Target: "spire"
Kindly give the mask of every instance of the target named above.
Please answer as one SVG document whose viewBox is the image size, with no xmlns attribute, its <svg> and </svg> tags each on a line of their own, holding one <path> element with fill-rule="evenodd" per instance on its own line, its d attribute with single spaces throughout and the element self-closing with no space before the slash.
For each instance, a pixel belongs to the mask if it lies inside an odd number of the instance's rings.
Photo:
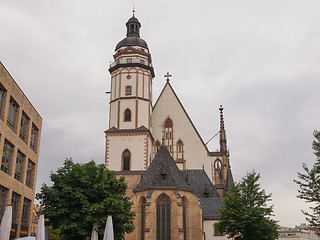
<svg viewBox="0 0 320 240">
<path fill-rule="evenodd" d="M 227 153 L 227 146 L 226 133 L 224 125 L 223 108 L 221 104 L 219 109 L 220 113 L 220 151 L 225 154 Z"/>
</svg>

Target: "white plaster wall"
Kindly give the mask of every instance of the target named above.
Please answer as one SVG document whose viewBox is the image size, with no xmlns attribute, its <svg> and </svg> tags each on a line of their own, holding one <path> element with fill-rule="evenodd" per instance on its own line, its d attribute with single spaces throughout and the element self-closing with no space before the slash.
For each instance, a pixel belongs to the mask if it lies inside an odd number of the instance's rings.
<svg viewBox="0 0 320 240">
<path fill-rule="evenodd" d="M 117 129 L 118 108 L 118 102 L 112 102 L 110 105 L 110 113 L 109 120 L 110 118 L 109 124 L 109 128 L 116 127 Z"/>
<path fill-rule="evenodd" d="M 210 179 L 212 177 L 211 162 L 213 162 L 213 158 L 209 156 L 205 146 L 204 146 L 184 111 L 174 94 L 170 86 L 167 84 L 156 105 L 153 110 L 152 121 L 153 128 L 152 131 L 155 141 L 158 140 L 161 142 L 162 136 L 162 127 L 160 127 L 168 116 L 173 120 L 174 152 L 176 150 L 176 143 L 180 138 L 184 144 L 183 151 L 184 149 L 184 157 L 186 161 L 186 167 L 190 169 L 200 169 L 204 166 L 206 172 Z M 174 159 L 177 154 L 174 153 Z"/>
<path fill-rule="evenodd" d="M 134 99 L 124 99 L 120 101 L 120 116 L 119 114 L 120 120 L 120 124 L 119 129 L 135 129 L 135 125 L 136 107 L 136 100 Z M 127 108 L 129 108 L 131 112 L 131 121 L 129 122 L 125 122 L 124 119 L 124 113 Z"/>
<path fill-rule="evenodd" d="M 137 136 L 108 136 L 109 144 L 108 148 L 109 152 L 108 159 L 108 169 L 117 171 L 121 171 L 121 164 L 122 154 L 125 149 L 129 150 L 131 154 L 131 170 L 144 170 L 145 156 L 145 143 L 146 135 L 139 135 Z"/>
<path fill-rule="evenodd" d="M 205 234 L 205 239 L 208 240 L 225 240 L 232 239 L 225 236 L 214 236 L 214 224 L 215 224 L 219 221 L 213 220 L 204 220 L 203 223 L 203 227 Z"/>
</svg>

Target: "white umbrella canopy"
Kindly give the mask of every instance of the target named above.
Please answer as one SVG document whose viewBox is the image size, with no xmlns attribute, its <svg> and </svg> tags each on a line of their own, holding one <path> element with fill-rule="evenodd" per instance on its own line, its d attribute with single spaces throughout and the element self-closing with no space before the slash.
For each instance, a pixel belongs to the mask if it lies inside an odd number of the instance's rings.
<svg viewBox="0 0 320 240">
<path fill-rule="evenodd" d="M 108 216 L 105 229 L 103 240 L 114 240 L 114 233 L 113 229 L 112 216 Z"/>
<path fill-rule="evenodd" d="M 0 230 L 0 240 L 9 240 L 11 228 L 12 222 L 12 206 L 7 206 L 4 213 L 1 223 Z"/>
<path fill-rule="evenodd" d="M 44 215 L 40 215 L 40 216 L 37 227 L 36 238 L 34 239 L 39 240 L 45 240 L 45 232 L 44 219 Z"/>
<path fill-rule="evenodd" d="M 94 223 L 91 236 L 91 240 L 98 240 L 98 238 L 97 225 L 95 224 Z"/>
</svg>

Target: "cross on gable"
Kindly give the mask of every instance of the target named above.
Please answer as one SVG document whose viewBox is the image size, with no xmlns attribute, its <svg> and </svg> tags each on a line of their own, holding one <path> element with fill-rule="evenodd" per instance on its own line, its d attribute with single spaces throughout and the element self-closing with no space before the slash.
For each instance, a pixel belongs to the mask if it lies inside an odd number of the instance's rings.
<svg viewBox="0 0 320 240">
<path fill-rule="evenodd" d="M 170 81 L 170 77 L 171 77 L 173 76 L 169 74 L 169 73 L 168 71 L 166 75 L 163 76 L 166 77 L 166 81 L 169 82 Z"/>
</svg>

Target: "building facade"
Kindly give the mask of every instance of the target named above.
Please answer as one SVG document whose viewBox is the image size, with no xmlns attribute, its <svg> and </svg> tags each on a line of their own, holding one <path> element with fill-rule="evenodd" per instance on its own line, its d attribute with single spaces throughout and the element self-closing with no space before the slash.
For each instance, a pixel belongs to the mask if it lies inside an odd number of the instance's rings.
<svg viewBox="0 0 320 240">
<path fill-rule="evenodd" d="M 132 208 L 136 213 L 134 233 L 126 235 L 125 240 L 164 240 L 175 239 L 179 240 L 194 239 L 200 240 L 223 239 L 228 239 L 216 231 L 215 227 L 225 192 L 233 181 L 229 159 L 222 105 L 220 109 L 220 150 L 213 152 L 208 149 L 194 125 L 170 83 L 170 74 L 166 75 L 167 80 L 160 95 L 153 106 L 152 99 L 152 85 L 155 76 L 150 51 L 147 44 L 140 36 L 141 24 L 134 15 L 126 22 L 127 32 L 126 37 L 117 44 L 115 49 L 114 60 L 109 69 L 111 80 L 109 124 L 109 129 L 105 131 L 106 143 L 105 163 L 107 168 L 116 172 L 117 176 L 124 176 L 128 185 L 127 195 L 134 203 Z"/>
<path fill-rule="evenodd" d="M 42 118 L 1 62 L 0 63 L 0 153 L 1 157 L 0 186 L 0 220 L 7 205 L 12 205 L 13 213 L 11 235 L 11 239 L 26 236 L 30 234 L 30 227 L 32 219 L 32 207 L 34 203 L 36 178 L 38 164 Z"/>
<path fill-rule="evenodd" d="M 302 224 L 299 226 L 294 227 L 296 228 L 280 227 L 278 235 L 278 239 L 281 240 L 288 240 L 286 239 L 295 240 L 319 240 L 320 238 L 320 230 L 315 228 L 309 227 L 306 224 Z"/>
</svg>

